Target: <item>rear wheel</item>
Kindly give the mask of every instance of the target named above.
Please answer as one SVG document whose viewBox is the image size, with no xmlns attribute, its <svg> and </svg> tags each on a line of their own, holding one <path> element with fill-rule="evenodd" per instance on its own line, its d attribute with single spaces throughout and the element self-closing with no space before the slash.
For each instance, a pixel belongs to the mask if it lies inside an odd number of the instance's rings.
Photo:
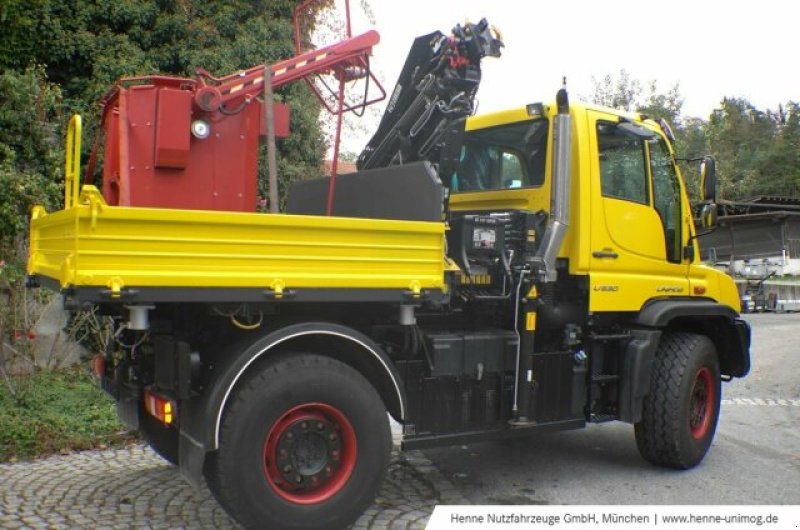
<svg viewBox="0 0 800 530">
<path fill-rule="evenodd" d="M 248 528 L 292 529 L 309 528 L 341 528 L 353 522 L 373 500 L 385 474 L 391 448 L 391 436 L 385 408 L 376 391 L 364 377 L 351 367 L 333 359 L 313 354 L 298 354 L 281 357 L 267 364 L 239 386 L 223 416 L 218 452 L 211 456 L 206 472 L 214 494 L 229 513 Z"/>
<path fill-rule="evenodd" d="M 721 388 L 718 357 L 713 344 L 706 336 L 689 333 L 667 333 L 662 336 L 654 361 L 649 395 L 644 399 L 642 418 L 635 426 L 637 445 L 642 456 L 653 464 L 680 469 L 688 469 L 700 463 L 711 445 L 714 436 L 719 415 Z"/>
</svg>

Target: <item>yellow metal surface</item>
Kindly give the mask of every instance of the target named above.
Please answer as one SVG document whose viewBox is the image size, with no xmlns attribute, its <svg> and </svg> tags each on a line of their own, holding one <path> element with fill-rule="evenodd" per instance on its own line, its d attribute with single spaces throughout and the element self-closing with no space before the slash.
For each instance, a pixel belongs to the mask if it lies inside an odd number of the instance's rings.
<svg viewBox="0 0 800 530">
<path fill-rule="evenodd" d="M 587 234 L 590 242 L 590 285 L 589 308 L 592 312 L 627 311 L 636 312 L 650 300 L 656 298 L 689 296 L 688 262 L 674 263 L 667 261 L 664 231 L 661 219 L 652 204 L 652 189 L 648 194 L 648 202 L 643 204 L 602 195 L 596 134 L 590 134 L 590 141 L 586 151 L 589 158 L 588 170 L 583 180 L 589 193 L 588 198 L 592 207 L 590 215 L 591 221 Z M 619 113 L 598 107 L 586 107 L 586 131 L 596 131 L 598 121 L 617 122 Z M 643 122 L 638 115 L 631 114 L 628 119 L 664 138 L 662 133 L 655 123 Z M 688 227 L 682 230 L 682 242 L 688 241 Z M 688 212 L 688 202 L 682 208 Z M 646 164 L 649 182 L 649 164 Z"/>
<path fill-rule="evenodd" d="M 84 186 L 77 205 L 48 215 L 41 206 L 34 208 L 31 225 L 31 249 L 27 273 L 53 278 L 63 287 L 91 286 L 109 288 L 113 294 L 130 287 L 256 287 L 273 289 L 277 294 L 292 288 L 399 288 L 419 293 L 423 289 L 444 289 L 444 223 L 245 213 L 114 207 L 106 205 L 98 190 L 92 186 Z"/>
<path fill-rule="evenodd" d="M 75 114 L 69 122 L 67 130 L 65 156 L 65 208 L 69 209 L 78 202 L 78 198 L 80 185 L 80 169 L 81 147 L 82 124 L 81 115 Z"/>
<path fill-rule="evenodd" d="M 618 121 L 621 116 L 651 130 L 663 138 L 663 134 L 658 124 L 635 113 L 626 113 L 598 106 L 574 102 L 569 105 L 572 122 L 572 154 L 571 163 L 572 181 L 569 229 L 559 253 L 560 257 L 569 259 L 570 274 L 589 275 L 589 308 L 591 312 L 636 311 L 653 298 L 703 296 L 738 309 L 739 303 L 734 284 L 723 273 L 701 265 L 697 257 L 693 262 L 672 263 L 667 261 L 661 220 L 651 203 L 641 205 L 602 196 L 599 175 L 598 149 L 595 132 L 598 120 Z M 450 209 L 457 211 L 492 211 L 518 209 L 550 211 L 551 155 L 545 170 L 548 177 L 543 185 L 531 188 L 454 193 L 450 198 Z M 467 131 L 533 119 L 524 107 L 470 118 L 467 122 Z M 687 244 L 695 230 L 681 172 L 677 169 L 683 199 L 682 244 Z M 552 151 L 552 126 L 556 105 L 544 105 L 544 117 L 551 122 L 548 150 Z M 617 258 L 595 258 L 596 251 L 616 253 Z M 695 255 L 700 256 L 699 249 L 695 247 Z"/>
<path fill-rule="evenodd" d="M 536 331 L 537 314 L 536 312 L 526 312 L 526 331 Z"/>
</svg>

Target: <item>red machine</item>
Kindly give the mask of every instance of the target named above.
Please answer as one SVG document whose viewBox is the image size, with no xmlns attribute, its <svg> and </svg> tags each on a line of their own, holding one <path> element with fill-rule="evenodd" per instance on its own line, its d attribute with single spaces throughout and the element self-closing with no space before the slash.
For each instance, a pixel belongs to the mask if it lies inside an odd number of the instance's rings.
<svg viewBox="0 0 800 530">
<path fill-rule="evenodd" d="M 327 108 L 337 114 L 360 109 L 385 97 L 384 91 L 369 69 L 369 54 L 380 38 L 374 30 L 355 37 L 350 36 L 348 11 L 347 38 L 335 44 L 301 53 L 299 18 L 315 0 L 306 0 L 295 11 L 295 23 L 297 56 L 269 66 L 258 66 L 217 79 L 198 67 L 196 79 L 155 76 L 122 79 L 102 100 L 104 140 L 103 195 L 110 205 L 239 211 L 255 211 L 257 202 L 258 145 L 268 129 L 264 102 L 271 98 L 272 90 L 299 79 L 306 79 Z M 357 104 L 344 103 L 344 83 L 360 78 L 368 80 L 381 94 L 371 100 L 366 97 Z M 319 74 L 331 75 L 339 82 L 338 103 L 332 109 L 310 78 Z M 273 103 L 273 128 L 275 137 L 286 137 L 289 133 L 289 110 L 286 105 Z M 264 86 L 265 73 L 271 78 L 270 86 Z"/>
</svg>

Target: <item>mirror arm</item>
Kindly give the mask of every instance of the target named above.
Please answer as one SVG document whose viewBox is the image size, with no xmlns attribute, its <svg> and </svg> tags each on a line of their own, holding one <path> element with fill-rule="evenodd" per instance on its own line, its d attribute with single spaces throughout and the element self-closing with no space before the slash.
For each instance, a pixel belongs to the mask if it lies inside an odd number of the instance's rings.
<svg viewBox="0 0 800 530">
<path fill-rule="evenodd" d="M 695 240 L 696 240 L 703 236 L 713 233 L 717 229 L 718 225 L 716 223 L 712 228 L 700 231 L 696 230 L 694 235 L 690 236 L 686 243 L 685 247 L 689 247 L 694 248 L 693 244 Z M 692 259 L 694 256 L 694 252 L 692 249 Z M 685 259 L 688 256 L 684 256 Z"/>
</svg>

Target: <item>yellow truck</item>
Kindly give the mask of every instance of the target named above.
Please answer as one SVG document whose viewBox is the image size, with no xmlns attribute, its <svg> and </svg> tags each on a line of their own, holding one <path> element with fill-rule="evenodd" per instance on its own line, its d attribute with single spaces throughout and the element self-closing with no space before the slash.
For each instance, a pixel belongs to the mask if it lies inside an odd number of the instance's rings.
<svg viewBox="0 0 800 530">
<path fill-rule="evenodd" d="M 656 465 L 685 469 L 699 464 L 712 442 L 720 412 L 721 382 L 749 373 L 750 329 L 739 317 L 739 297 L 731 278 L 700 263 L 693 212 L 676 161 L 668 127 L 644 116 L 569 101 L 564 89 L 552 103 L 529 105 L 467 119 L 449 162 L 369 163 L 371 155 L 390 152 L 379 146 L 361 158 L 366 170 L 337 177 L 335 215 L 325 215 L 324 196 L 331 179 L 295 183 L 289 193 L 287 213 L 275 214 L 115 205 L 94 186 L 77 184 L 79 122 L 69 130 L 67 206 L 58 212 L 33 209 L 30 231 L 29 283 L 61 291 L 69 310 L 93 306 L 114 319 L 116 340 L 97 360 L 102 383 L 118 404 L 119 415 L 195 484 L 205 478 L 218 501 L 244 526 L 256 528 L 339 528 L 352 522 L 374 498 L 385 472 L 391 450 L 390 417 L 401 425 L 403 450 L 513 438 L 616 420 L 633 424 L 641 456 Z M 704 170 L 702 227 L 714 225 L 714 170 L 709 159 Z M 190 149 L 203 149 L 203 139 L 194 138 Z"/>
</svg>

